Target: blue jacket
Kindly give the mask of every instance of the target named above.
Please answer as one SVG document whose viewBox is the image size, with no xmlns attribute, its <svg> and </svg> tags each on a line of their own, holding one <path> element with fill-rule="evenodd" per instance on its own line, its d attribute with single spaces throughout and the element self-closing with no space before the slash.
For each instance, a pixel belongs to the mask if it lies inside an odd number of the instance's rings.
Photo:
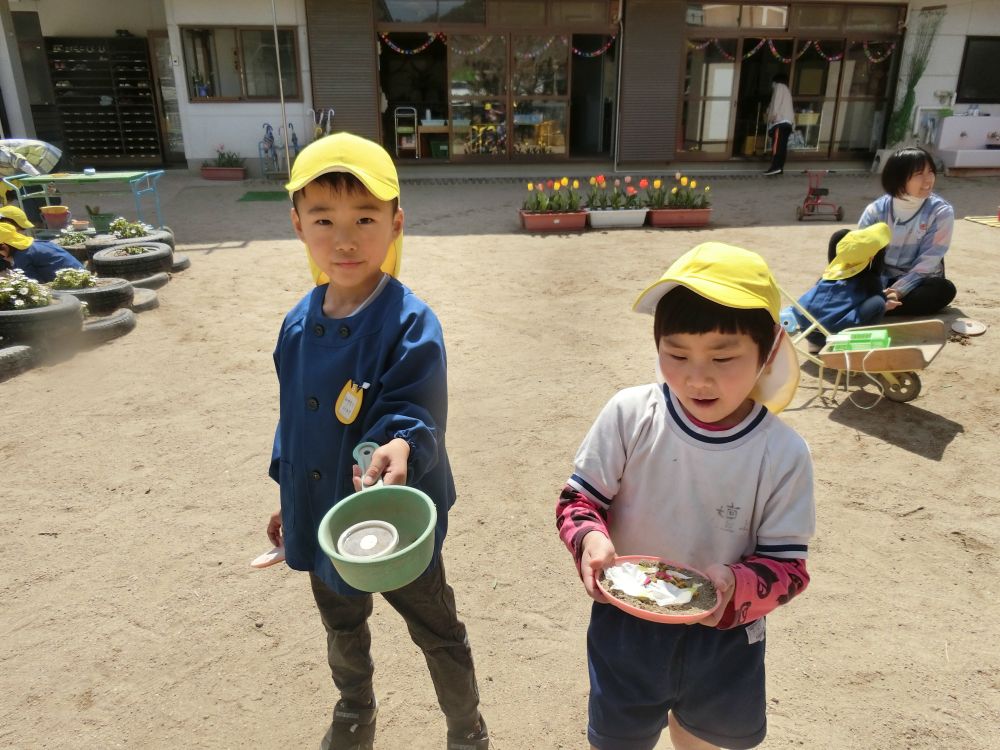
<svg viewBox="0 0 1000 750">
<path fill-rule="evenodd" d="M 850 327 L 868 324 L 860 319 L 858 315 L 859 309 L 866 300 L 877 295 L 883 297 L 879 275 L 867 270 L 850 278 L 841 280 L 829 280 L 821 279 L 811 288 L 799 298 L 798 302 L 811 314 L 832 334 Z M 810 324 L 798 310 L 792 309 L 800 328 L 804 329 Z"/>
<path fill-rule="evenodd" d="M 28 277 L 44 283 L 54 280 L 57 271 L 66 268 L 82 269 L 83 265 L 65 249 L 54 243 L 36 240 L 25 250 L 13 250 L 10 258 L 13 268 L 22 270 Z"/>
<path fill-rule="evenodd" d="M 455 487 L 445 447 L 447 412 L 446 357 L 441 326 L 431 309 L 398 280 L 390 279 L 379 295 L 358 313 L 343 319 L 326 318 L 322 310 L 327 285 L 317 286 L 288 313 L 282 325 L 274 355 L 280 390 L 280 412 L 268 474 L 279 483 L 286 563 L 294 569 L 314 572 L 331 588 L 341 594 L 359 593 L 341 579 L 317 541 L 318 526 L 327 510 L 353 492 L 353 448 L 363 440 L 382 444 L 400 436 L 410 444 L 407 484 L 425 492 L 436 504 L 435 552 L 439 552 L 447 530 L 448 511 L 455 501 Z M 360 409 L 353 422 L 345 425 L 334 411 L 342 391 L 350 383 L 363 386 Z"/>
</svg>

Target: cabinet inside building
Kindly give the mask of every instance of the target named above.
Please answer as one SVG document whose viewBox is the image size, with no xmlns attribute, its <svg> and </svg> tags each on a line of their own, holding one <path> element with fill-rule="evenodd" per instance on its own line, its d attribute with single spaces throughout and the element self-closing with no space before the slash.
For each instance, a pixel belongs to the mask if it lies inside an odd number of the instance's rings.
<svg viewBox="0 0 1000 750">
<path fill-rule="evenodd" d="M 49 69 L 62 128 L 64 154 L 75 167 L 131 168 L 162 165 L 163 161 L 147 42 L 141 37 L 92 38 L 48 37 L 45 41 Z"/>
</svg>

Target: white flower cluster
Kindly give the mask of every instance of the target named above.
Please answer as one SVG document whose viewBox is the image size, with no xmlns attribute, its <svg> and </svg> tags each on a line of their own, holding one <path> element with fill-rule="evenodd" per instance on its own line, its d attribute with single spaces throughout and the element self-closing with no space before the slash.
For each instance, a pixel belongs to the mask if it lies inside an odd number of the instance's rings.
<svg viewBox="0 0 1000 750">
<path fill-rule="evenodd" d="M 48 306 L 52 300 L 52 294 L 50 290 L 35 280 L 27 277 L 21 269 L 14 269 L 0 276 L 0 310 L 15 310 Z"/>
<path fill-rule="evenodd" d="M 57 270 L 54 280 L 48 285 L 54 289 L 81 289 L 97 286 L 96 275 L 84 269 L 68 268 Z"/>
<path fill-rule="evenodd" d="M 130 222 L 123 217 L 118 217 L 110 224 L 110 233 L 114 236 L 121 239 L 128 238 L 132 238 L 148 236 L 152 230 L 152 226 L 139 222 Z"/>
</svg>

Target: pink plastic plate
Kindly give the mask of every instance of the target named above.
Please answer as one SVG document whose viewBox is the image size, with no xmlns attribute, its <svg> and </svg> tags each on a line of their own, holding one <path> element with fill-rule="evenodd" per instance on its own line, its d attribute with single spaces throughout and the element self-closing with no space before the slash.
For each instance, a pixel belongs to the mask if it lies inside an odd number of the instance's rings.
<svg viewBox="0 0 1000 750">
<path fill-rule="evenodd" d="M 661 623 L 680 624 L 694 622 L 702 619 L 719 608 L 720 600 L 717 592 L 714 606 L 706 611 L 697 611 L 693 612 L 682 610 L 672 613 L 665 608 L 660 612 L 650 611 L 636 607 L 617 598 L 606 588 L 606 584 L 599 582 L 598 584 L 609 602 L 623 611 L 638 618 Z M 616 564 L 623 562 L 637 563 L 641 561 L 653 561 L 671 566 L 683 571 L 689 571 L 707 579 L 704 573 L 693 567 L 655 556 L 647 555 L 631 555 L 616 557 Z"/>
</svg>

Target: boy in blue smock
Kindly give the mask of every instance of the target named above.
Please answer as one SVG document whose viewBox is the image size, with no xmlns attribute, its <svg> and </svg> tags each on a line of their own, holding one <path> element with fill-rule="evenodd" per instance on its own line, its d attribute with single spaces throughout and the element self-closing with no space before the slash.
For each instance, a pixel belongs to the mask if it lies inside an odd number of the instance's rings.
<svg viewBox="0 0 1000 750">
<path fill-rule="evenodd" d="M 14 225 L 5 221 L 0 221 L 0 272 L 12 268 L 22 270 L 28 278 L 44 283 L 54 280 L 57 271 L 67 268 L 82 269 L 82 264 L 66 250 L 56 244 L 33 239 L 20 233 Z"/>
<path fill-rule="evenodd" d="M 803 591 L 809 580 L 805 562 L 815 522 L 812 465 L 806 442 L 775 415 L 789 403 L 799 380 L 795 349 L 779 324 L 780 293 L 763 259 L 753 252 L 711 241 L 686 253 L 640 295 L 632 309 L 653 315 L 653 332 L 658 354 L 658 382 L 627 388 L 614 395 L 598 416 L 577 453 L 573 470 L 555 509 L 560 536 L 573 555 L 586 592 L 593 600 L 587 643 L 590 689 L 588 739 L 596 750 L 653 750 L 665 725 L 675 750 L 754 748 L 766 735 L 764 660 L 766 615 Z M 610 605 L 596 581 L 600 573 L 624 555 L 656 556 L 704 571 L 720 594 L 720 606 L 693 624 L 650 623 Z"/>
<path fill-rule="evenodd" d="M 891 240 L 891 231 L 888 225 L 880 222 L 859 230 L 839 230 L 831 236 L 830 245 L 832 258 L 819 281 L 798 299 L 798 303 L 804 308 L 830 333 L 837 333 L 847 328 L 878 324 L 886 313 L 901 304 L 898 299 L 887 297 L 881 277 L 885 249 Z M 807 336 L 811 347 L 817 350 L 825 344 L 825 336 L 815 330 Z M 811 323 L 794 305 L 790 309 L 801 329 L 806 329 Z"/>
<path fill-rule="evenodd" d="M 292 197 L 291 222 L 298 237 L 305 243 L 316 286 L 285 316 L 273 356 L 280 385 L 280 414 L 269 473 L 279 483 L 281 506 L 270 518 L 267 535 L 277 547 L 283 543 L 288 566 L 308 572 L 313 595 L 327 634 L 328 660 L 339 695 L 321 750 L 366 750 L 373 747 L 377 711 L 368 619 L 372 611 L 372 596 L 345 584 L 318 543 L 318 523 L 335 503 L 381 477 L 386 484 L 408 484 L 428 494 L 438 507 L 434 557 L 428 569 L 411 584 L 381 595 L 404 618 L 413 641 L 423 651 L 447 726 L 448 750 L 486 750 L 489 746 L 466 629 L 457 615 L 453 591 L 447 583 L 441 549 L 456 491 L 445 445 L 447 413 L 446 355 L 441 327 L 433 311 L 397 278 L 401 256 L 403 219 L 396 170 L 388 153 L 379 145 L 346 132 L 317 140 L 298 155 L 286 187 Z M 364 478 L 352 460 L 352 448 L 366 440 L 379 444 Z"/>
</svg>

